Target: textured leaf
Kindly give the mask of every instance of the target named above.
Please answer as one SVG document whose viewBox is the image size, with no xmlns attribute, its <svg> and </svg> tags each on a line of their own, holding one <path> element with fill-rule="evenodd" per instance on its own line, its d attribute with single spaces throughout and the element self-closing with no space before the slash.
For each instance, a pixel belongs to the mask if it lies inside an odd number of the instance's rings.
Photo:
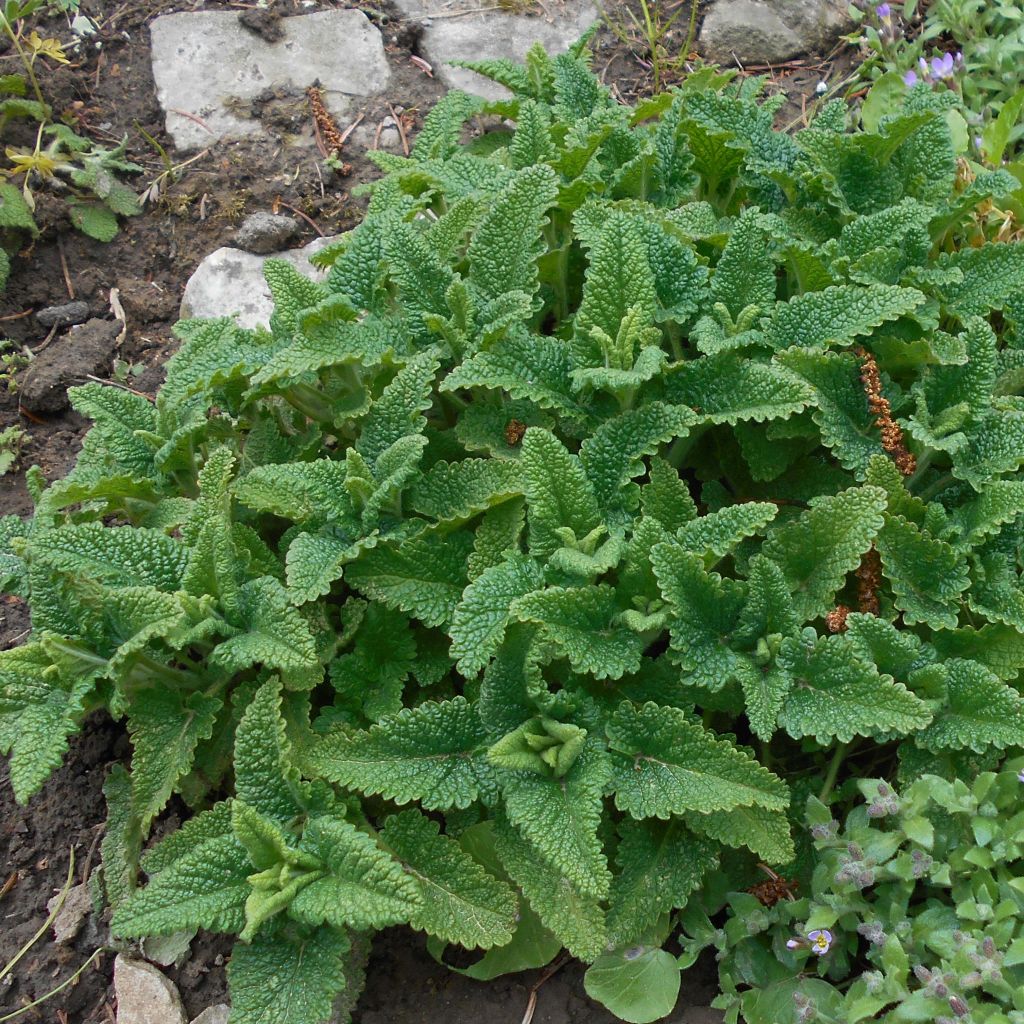
<svg viewBox="0 0 1024 1024">
<path fill-rule="evenodd" d="M 140 819 L 142 831 L 146 833 L 153 818 L 162 811 L 180 779 L 191 770 L 197 746 L 212 735 L 215 717 L 221 706 L 221 700 L 198 693 L 186 694 L 157 687 L 145 694 L 144 698 L 133 702 L 128 724 L 133 746 L 132 771 L 133 807 Z"/>
<path fill-rule="evenodd" d="M 546 164 L 521 170 L 508 184 L 490 208 L 475 232 L 467 253 L 470 267 L 469 280 L 488 297 L 495 297 L 512 290 L 520 290 L 532 296 L 537 288 L 537 260 L 544 250 L 541 234 L 547 208 L 554 202 L 557 191 L 555 174 Z"/>
<path fill-rule="evenodd" d="M 593 488 L 578 457 L 569 453 L 561 442 L 549 431 L 530 427 L 523 438 L 521 464 L 525 482 L 531 552 L 541 558 L 548 556 L 565 542 L 556 532 L 562 529 L 571 529 L 577 540 L 582 540 L 600 524 L 601 520 Z"/>
<path fill-rule="evenodd" d="M 195 845 L 152 878 L 148 885 L 135 893 L 117 909 L 111 925 L 113 932 L 121 936 L 166 935 L 186 929 L 204 928 L 211 931 L 238 932 L 243 928 L 245 902 L 251 889 L 247 879 L 252 870 L 248 855 L 234 835 L 229 833 Z"/>
<path fill-rule="evenodd" d="M 535 622 L 541 625 L 543 633 L 569 661 L 576 672 L 589 673 L 600 679 L 617 679 L 639 668 L 644 646 L 643 638 L 614 622 L 617 612 L 614 589 L 606 585 L 574 588 L 550 587 L 543 590 L 537 590 L 516 599 L 510 607 L 511 614 L 521 620 Z"/>
<path fill-rule="evenodd" d="M 774 519 L 778 511 L 777 505 L 767 502 L 748 502 L 743 504 L 728 506 L 686 523 L 676 532 L 676 539 L 683 548 L 694 553 L 712 555 L 719 559 L 734 549 L 744 538 L 758 534 Z"/>
<path fill-rule="evenodd" d="M 692 815 L 687 820 L 690 827 L 727 846 L 736 847 L 746 847 L 770 864 L 779 865 L 789 864 L 795 856 L 789 821 L 785 813 L 756 806 Z"/>
<path fill-rule="evenodd" d="M 334 732 L 313 745 L 306 758 L 307 763 L 329 780 L 370 795 L 382 795 L 400 805 L 417 799 L 426 810 L 466 807 L 483 793 L 494 791 L 493 771 L 486 761 L 487 734 L 474 709 L 462 696 L 440 703 L 428 702 L 385 719 L 365 732 Z"/>
<path fill-rule="evenodd" d="M 413 488 L 410 502 L 412 509 L 425 516 L 442 521 L 466 519 L 499 503 L 511 496 L 522 492 L 521 471 L 515 462 L 492 459 L 466 459 L 459 462 L 437 462 Z"/>
<path fill-rule="evenodd" d="M 510 618 L 510 607 L 515 600 L 543 586 L 543 576 L 535 561 L 517 554 L 494 566 L 486 569 L 465 589 L 462 602 L 455 608 L 449 633 L 452 639 L 451 655 L 457 660 L 459 670 L 465 677 L 473 676 L 484 667 L 500 646 Z"/>
<path fill-rule="evenodd" d="M 627 946 L 654 924 L 663 913 L 685 906 L 691 893 L 699 887 L 706 873 L 718 867 L 718 845 L 693 834 L 677 818 L 666 821 L 624 819 L 619 826 L 620 840 L 615 856 L 620 870 L 613 881 L 609 898 L 608 927 L 610 940 L 617 946 Z"/>
<path fill-rule="evenodd" d="M 924 295 L 914 289 L 876 284 L 864 287 L 855 285 L 838 285 L 800 295 L 776 306 L 766 327 L 765 338 L 775 348 L 782 349 L 797 346 L 807 348 L 826 346 L 830 344 L 850 344 L 859 336 L 867 334 L 882 324 L 913 312 L 924 300 Z"/>
<path fill-rule="evenodd" d="M 597 898 L 582 892 L 554 868 L 549 866 L 531 845 L 511 825 L 499 823 L 495 830 L 496 848 L 504 868 L 520 887 L 531 908 L 573 955 L 585 961 L 596 959 L 604 950 L 606 941 L 604 914 Z"/>
<path fill-rule="evenodd" d="M 420 892 L 423 905 L 413 912 L 409 922 L 414 928 L 470 949 L 500 946 L 510 941 L 516 926 L 517 904 L 514 893 L 507 884 L 488 873 L 451 838 L 439 834 L 439 825 L 414 809 L 387 818 L 382 833 L 383 841 L 410 874 Z"/>
<path fill-rule="evenodd" d="M 920 745 L 932 751 L 970 749 L 981 752 L 994 745 L 997 749 L 1021 746 L 1024 742 L 1024 702 L 1019 693 L 978 662 L 953 658 L 945 663 L 946 673 L 947 705 L 938 711 L 932 724 L 915 738 Z"/>
<path fill-rule="evenodd" d="M 335 998 L 346 986 L 344 962 L 350 950 L 350 942 L 344 931 L 328 927 L 305 931 L 285 921 L 267 933 L 261 933 L 249 944 L 239 942 L 235 946 L 227 969 L 231 1001 L 231 1020 L 264 1024 L 309 1024 L 326 1020 L 330 1017 Z"/>
<path fill-rule="evenodd" d="M 655 817 L 664 819 L 691 811 L 707 812 L 754 805 L 780 811 L 789 805 L 788 789 L 782 781 L 727 740 L 717 739 L 680 710 L 648 703 L 638 709 L 624 703 L 610 720 L 607 729 L 609 744 L 614 753 L 613 786 L 616 806 L 636 818 Z"/>
<path fill-rule="evenodd" d="M 903 517 L 886 515 L 885 523 L 876 540 L 885 575 L 892 587 L 896 607 L 902 611 L 907 624 L 924 623 L 935 629 L 952 629 L 958 625 L 960 596 L 968 585 L 967 567 L 963 560 L 950 545 L 923 532 Z"/>
<path fill-rule="evenodd" d="M 695 683 L 714 689 L 720 689 L 733 675 L 738 657 L 729 645 L 730 635 L 737 625 L 744 598 L 743 583 L 705 571 L 702 556 L 686 551 L 680 544 L 658 544 L 651 551 L 651 562 L 662 594 L 673 610 L 670 625 L 673 648 L 679 652 L 681 662 Z"/>
<path fill-rule="evenodd" d="M 734 670 L 743 690 L 746 713 L 751 729 L 758 738 L 767 742 L 775 732 L 779 715 L 792 684 L 792 678 L 783 669 L 772 663 L 760 665 L 750 659 L 738 659 Z"/>
<path fill-rule="evenodd" d="M 379 928 L 405 921 L 420 903 L 419 891 L 399 863 L 378 847 L 372 838 L 345 821 L 323 817 L 312 820 L 303 833 L 302 848 L 318 857 L 328 873 L 302 888 L 291 902 L 288 912 L 302 922 L 313 926 L 325 924 L 356 929 Z"/>
<path fill-rule="evenodd" d="M 606 752 L 594 746 L 585 747 L 567 774 L 559 778 L 542 775 L 528 770 L 502 772 L 506 813 L 540 855 L 583 894 L 602 898 L 607 895 L 611 877 L 597 832 L 602 810 L 602 795 L 610 776 L 610 765 Z"/>
<path fill-rule="evenodd" d="M 759 210 L 751 209 L 744 211 L 737 220 L 715 268 L 711 286 L 713 300 L 725 304 L 734 318 L 747 307 L 752 305 L 766 311 L 774 304 L 776 293 L 775 261 Z"/>
<path fill-rule="evenodd" d="M 381 395 L 373 404 L 364 422 L 356 448 L 372 467 L 376 466 L 382 454 L 396 442 L 409 435 L 420 433 L 426 422 L 423 412 L 430 407 L 433 381 L 439 365 L 438 359 L 429 353 L 423 353 L 413 358 L 384 389 Z"/>
<path fill-rule="evenodd" d="M 956 252 L 940 256 L 938 266 L 942 269 L 957 269 L 963 274 L 963 281 L 943 287 L 941 299 L 948 308 L 962 316 L 984 314 L 993 309 L 1001 308 L 1006 299 L 1024 286 L 1024 246 L 1020 243 L 1007 244 L 990 243 L 977 248 L 966 247 Z"/>
<path fill-rule="evenodd" d="M 331 519 L 338 508 L 345 508 L 347 504 L 345 487 L 346 469 L 345 463 L 323 459 L 310 462 L 281 464 L 257 467 L 234 483 L 233 489 L 236 499 L 255 510 L 268 512 L 299 522 Z"/>
<path fill-rule="evenodd" d="M 366 552 L 348 568 L 346 575 L 348 583 L 367 597 L 411 614 L 428 626 L 439 626 L 449 621 L 467 583 L 466 566 L 473 540 L 470 535 L 463 533 L 441 534 L 437 531 L 431 530 L 403 542 L 382 544 Z"/>
<path fill-rule="evenodd" d="M 674 532 L 691 520 L 697 517 L 697 509 L 685 482 L 670 464 L 659 458 L 652 458 L 650 462 L 649 481 L 641 490 L 641 505 L 644 515 L 656 519 L 667 531 Z"/>
<path fill-rule="evenodd" d="M 926 704 L 889 676 L 880 674 L 875 667 L 858 657 L 851 640 L 841 635 L 807 640 L 790 638 L 783 641 L 778 662 L 794 679 L 780 715 L 780 723 L 793 737 L 812 736 L 823 744 L 833 739 L 848 743 L 855 735 L 874 736 L 890 733 L 908 734 L 925 727 L 932 718 Z"/>
<path fill-rule="evenodd" d="M 802 621 L 822 615 L 830 609 L 835 594 L 843 584 L 848 573 L 856 568 L 883 524 L 882 513 L 886 506 L 885 492 L 874 486 L 864 486 L 816 499 L 812 506 L 798 518 L 772 532 L 763 547 L 764 554 L 780 566 L 794 595 L 794 605 L 798 618 Z"/>
</svg>

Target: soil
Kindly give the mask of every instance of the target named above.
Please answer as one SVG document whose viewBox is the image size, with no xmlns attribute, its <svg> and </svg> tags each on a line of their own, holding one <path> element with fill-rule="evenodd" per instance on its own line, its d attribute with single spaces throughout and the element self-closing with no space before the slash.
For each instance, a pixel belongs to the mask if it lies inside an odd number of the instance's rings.
<svg viewBox="0 0 1024 1024">
<path fill-rule="evenodd" d="M 389 92 L 365 102 L 363 125 L 344 151 L 349 171 L 342 178 L 325 170 L 312 133 L 306 97 L 269 91 L 252 104 L 249 114 L 264 127 L 266 135 L 214 145 L 161 182 L 159 196 L 104 246 L 71 229 L 63 202 L 41 190 L 35 215 L 42 233 L 16 257 L 0 310 L 0 338 L 10 339 L 15 351 L 48 349 L 48 373 L 62 384 L 83 383 L 88 372 L 75 345 L 36 323 L 33 312 L 74 299 L 88 303 L 90 317 L 114 321 L 111 290 L 116 288 L 126 321 L 126 332 L 102 331 L 110 350 L 88 360 L 139 391 L 152 395 L 162 379 L 161 366 L 177 344 L 172 332 L 185 282 L 203 256 L 232 241 L 238 222 L 248 213 L 272 210 L 297 214 L 303 227 L 295 246 L 354 226 L 365 202 L 351 196 L 351 187 L 378 174 L 366 155 L 382 119 L 397 111 L 412 138 L 443 89 L 416 64 L 418 31 L 383 0 L 318 0 L 318 7 L 359 7 L 382 29 L 392 72 Z M 3 765 L 0 772 L 0 966 L 16 954 L 46 919 L 46 903 L 64 885 L 71 848 L 77 857 L 76 881 L 85 881 L 96 862 L 106 812 L 101 790 L 106 771 L 130 753 L 123 726 L 95 715 L 71 741 L 69 756 L 27 808 L 15 806 Z M 238 0 L 83 0 L 81 10 L 99 23 L 102 48 L 84 47 L 71 64 L 46 72 L 45 86 L 53 107 L 75 121 L 80 134 L 114 146 L 127 135 L 129 158 L 146 168 L 136 182 L 140 193 L 161 176 L 166 165 L 147 135 L 173 156 L 156 99 L 150 67 L 148 23 L 159 14 L 198 8 L 237 10 L 250 30 L 272 40 L 280 33 L 279 19 L 309 10 L 297 0 L 278 0 L 266 10 Z M 445 1019 L 451 1023 L 520 1021 L 541 971 L 480 985 L 433 962 L 420 937 L 396 928 L 376 937 L 365 991 L 353 1018 L 359 1024 L 410 1024 Z M 0 429 L 17 424 L 25 433 L 17 470 L 0 478 L 0 514 L 31 514 L 24 470 L 37 464 L 49 481 L 61 477 L 72 466 L 87 424 L 60 399 L 30 412 L 0 378 Z M 45 934 L 0 984 L 0 1016 L 38 999 L 71 975 L 107 937 L 102 919 L 90 918 L 74 942 L 59 947 Z M 640 0 L 605 0 L 608 23 L 595 37 L 595 70 L 628 102 L 653 92 L 650 51 L 634 27 Z M 113 1023 L 112 954 L 104 953 L 79 979 L 20 1020 L 72 1024 Z M 199 935 L 184 966 L 168 969 L 191 1016 L 226 997 L 224 963 L 230 946 L 220 937 Z M 580 965 L 570 962 L 545 981 L 537 996 L 535 1024 L 609 1024 L 615 1019 L 585 997 Z M 793 95 L 779 122 L 798 121 L 819 79 L 842 76 L 850 57 L 835 54 L 768 69 L 771 90 L 786 88 Z M 17 598 L 0 595 L 0 651 L 22 642 L 30 631 L 27 607 Z M 702 963 L 686 975 L 680 1006 L 706 1006 L 714 992 L 714 963 Z M 689 6 L 662 39 L 666 53 L 678 53 L 686 38 Z M 667 87 L 687 69 L 678 60 L 665 68 L 661 83 Z M 66 23 L 56 18 L 39 31 L 69 39 Z"/>
</svg>

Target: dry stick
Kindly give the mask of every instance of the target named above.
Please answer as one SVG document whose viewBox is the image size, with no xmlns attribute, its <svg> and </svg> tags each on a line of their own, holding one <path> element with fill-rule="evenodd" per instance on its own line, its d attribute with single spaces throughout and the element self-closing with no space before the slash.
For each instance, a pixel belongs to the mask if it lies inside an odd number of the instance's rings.
<svg viewBox="0 0 1024 1024">
<path fill-rule="evenodd" d="M 277 203 L 299 216 L 309 224 L 317 233 L 321 237 L 326 237 L 324 232 L 310 217 L 300 210 L 296 208 L 282 199 L 278 198 Z"/>
<path fill-rule="evenodd" d="M 468 9 L 460 11 L 445 13 L 429 14 L 430 20 L 438 20 L 444 18 L 458 18 L 479 13 L 483 13 L 502 10 L 501 5 Z"/>
<path fill-rule="evenodd" d="M 62 272 L 69 297 L 72 301 L 76 299 L 76 295 L 72 284 L 67 261 L 62 237 L 58 236 L 57 241 L 58 251 Z"/>
<path fill-rule="evenodd" d="M 555 963 L 551 965 L 531 988 L 527 1005 L 521 1024 L 531 1024 L 536 1008 L 538 990 L 569 960 L 568 954 L 563 953 Z"/>
<path fill-rule="evenodd" d="M 212 135 L 215 133 L 204 120 L 197 115 L 177 108 L 167 108 L 172 112 L 191 120 L 197 124 Z"/>
<path fill-rule="evenodd" d="M 397 125 L 403 149 L 404 156 L 409 158 L 410 150 L 408 140 L 403 123 L 402 118 L 398 115 L 389 101 L 388 108 Z"/>
<path fill-rule="evenodd" d="M 58 329 L 58 324 L 55 323 L 51 328 L 43 342 L 38 347 L 33 350 L 31 350 L 33 355 L 36 355 L 44 350 L 52 341 Z"/>
<path fill-rule="evenodd" d="M 15 314 L 11 314 L 0 317 L 0 322 L 6 322 L 21 319 L 32 314 L 34 310 L 28 309 Z"/>
</svg>

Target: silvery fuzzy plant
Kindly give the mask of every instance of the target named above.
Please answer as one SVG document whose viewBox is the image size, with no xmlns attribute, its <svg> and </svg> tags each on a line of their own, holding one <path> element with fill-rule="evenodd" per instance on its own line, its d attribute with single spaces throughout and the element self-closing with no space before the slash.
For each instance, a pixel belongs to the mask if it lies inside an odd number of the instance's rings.
<svg viewBox="0 0 1024 1024">
<path fill-rule="evenodd" d="M 134 937 L 209 929 L 239 936 L 229 967 L 234 1022 L 314 1024 L 355 994 L 367 935 L 406 922 L 444 959 L 448 944 L 482 951 L 464 970 L 476 979 L 547 964 L 563 947 L 588 964 L 587 990 L 627 1021 L 651 1021 L 672 1009 L 684 963 L 670 949 L 689 902 L 721 890 L 722 863 L 742 889 L 795 860 L 791 823 L 812 788 L 825 801 L 852 776 L 912 770 L 949 778 L 1024 741 L 1024 704 L 1015 686 L 1024 658 L 1024 549 L 1023 249 L 985 241 L 980 210 L 1018 187 L 1011 175 L 958 164 L 941 94 L 920 90 L 872 132 L 859 129 L 836 103 L 796 136 L 776 132 L 759 83 L 707 69 L 635 109 L 619 104 L 593 76 L 582 44 L 563 56 L 474 65 L 512 90 L 498 103 L 451 92 L 430 114 L 409 159 L 384 154 L 363 224 L 316 258 L 329 273 L 316 284 L 279 261 L 266 264 L 276 307 L 268 329 L 244 330 L 230 320 L 186 321 L 157 400 L 94 383 L 72 391 L 75 408 L 95 421 L 72 473 L 49 484 L 33 472 L 34 520 L 4 519 L 0 577 L 31 604 L 34 632 L 26 645 L 0 654 L 0 739 L 20 801 L 41 787 L 87 713 L 100 707 L 128 724 L 132 765 L 111 773 L 103 872 L 116 935 Z M 142 855 L 151 826 L 176 793 L 194 816 Z M 493 114 L 500 126 L 464 143 L 467 123 Z"/>
<path fill-rule="evenodd" d="M 859 798 L 841 826 L 826 806 L 811 796 L 807 807 L 809 894 L 783 893 L 771 909 L 748 892 L 727 895 L 727 920 L 719 930 L 696 905 L 686 910 L 690 957 L 703 944 L 718 946 L 726 1021 L 736 1021 L 738 1012 L 748 1024 L 774 1024 L 781 1021 L 857 1024 L 862 1021 L 1012 1024 L 1024 1022 L 1024 898 L 1021 794 L 1024 783 L 1024 758 L 1015 758 L 996 771 L 980 771 L 963 780 L 924 774 L 898 788 L 880 779 L 855 780 Z"/>
</svg>

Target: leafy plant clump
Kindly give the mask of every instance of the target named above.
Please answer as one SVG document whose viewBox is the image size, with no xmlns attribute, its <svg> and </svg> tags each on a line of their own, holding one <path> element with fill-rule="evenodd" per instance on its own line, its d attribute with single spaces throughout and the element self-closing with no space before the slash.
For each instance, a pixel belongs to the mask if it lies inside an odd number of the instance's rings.
<svg viewBox="0 0 1024 1024">
<path fill-rule="evenodd" d="M 932 1021 L 943 1024 L 964 1020 L 1009 1024 L 1022 1020 L 1020 994 L 1024 985 L 1024 936 L 1022 929 L 1020 802 L 1024 763 L 1019 757 L 997 772 L 983 772 L 966 781 L 923 774 L 899 792 L 881 779 L 858 781 L 863 801 L 851 810 L 842 828 L 820 801 L 808 801 L 808 826 L 813 843 L 811 896 L 796 898 L 792 893 L 767 908 L 751 893 L 731 893 L 726 926 L 716 930 L 702 909 L 691 905 L 685 914 L 690 953 L 702 943 L 719 947 L 726 1019 L 734 1021 L 740 1009 L 747 1024 L 774 1024 L 779 1020 L 862 1021 Z M 826 955 L 817 955 L 806 937 L 820 935 L 829 948 Z M 736 983 L 756 986 L 740 995 Z"/>
<path fill-rule="evenodd" d="M 99 707 L 128 722 L 133 762 L 110 775 L 103 875 L 116 935 L 134 937 L 210 929 L 239 935 L 229 969 L 234 1021 L 316 1022 L 357 993 L 368 934 L 401 921 L 426 934 L 438 958 L 450 943 L 484 951 L 465 971 L 479 979 L 547 963 L 563 947 L 588 964 L 587 990 L 626 1021 L 650 1021 L 671 1011 L 687 963 L 666 949 L 692 894 L 713 891 L 723 862 L 740 889 L 764 879 L 758 863 L 799 872 L 791 829 L 812 792 L 828 805 L 852 776 L 962 775 L 1024 742 L 1024 702 L 1014 685 L 1023 662 L 1024 380 L 1024 247 L 985 242 L 984 205 L 1017 187 L 1011 175 L 958 165 L 941 94 L 915 89 L 899 114 L 864 132 L 833 102 L 796 137 L 775 132 L 758 83 L 707 69 L 636 109 L 617 104 L 591 73 L 582 44 L 563 56 L 476 65 L 515 93 L 494 104 L 452 92 L 430 114 L 409 159 L 383 154 L 364 223 L 318 257 L 327 279 L 316 284 L 279 261 L 266 264 L 276 307 L 268 329 L 245 330 L 226 319 L 180 323 L 182 344 L 156 400 L 94 383 L 71 391 L 74 407 L 95 421 L 72 473 L 49 485 L 34 472 L 35 518 L 2 520 L 0 579 L 32 604 L 32 640 L 0 655 L 0 738 L 20 801 L 40 788 L 85 715 Z M 142 855 L 148 830 L 175 793 L 196 815 Z M 466 123 L 490 114 L 500 126 L 464 144 Z"/>
</svg>

